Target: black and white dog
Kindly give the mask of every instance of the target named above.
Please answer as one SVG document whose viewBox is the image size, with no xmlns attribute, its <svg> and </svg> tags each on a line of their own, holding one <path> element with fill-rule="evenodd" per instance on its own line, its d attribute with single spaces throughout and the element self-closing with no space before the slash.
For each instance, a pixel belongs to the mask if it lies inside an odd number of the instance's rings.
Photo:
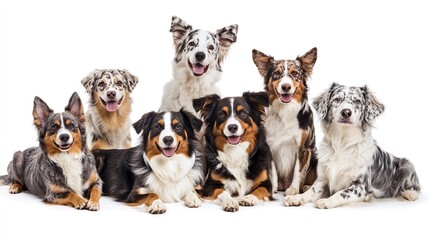
<svg viewBox="0 0 429 240">
<path fill-rule="evenodd" d="M 196 138 L 196 132 L 200 130 L 202 121 L 189 112 L 182 110 L 178 112 L 149 112 L 133 125 L 138 134 L 143 132 L 139 146 L 128 149 L 94 150 L 93 153 L 97 161 L 104 162 L 100 175 L 104 183 L 103 192 L 108 195 L 132 205 L 147 205 L 149 213 L 160 214 L 166 211 L 165 202 L 175 202 L 183 200 L 188 207 L 199 207 L 202 203 L 194 190 L 203 182 L 203 169 L 199 151 L 199 143 Z"/>
<path fill-rule="evenodd" d="M 222 70 L 221 66 L 228 52 L 231 45 L 236 42 L 237 37 L 238 25 L 231 25 L 217 30 L 215 33 L 199 29 L 195 29 L 180 18 L 173 15 L 171 25 L 170 32 L 172 32 L 176 55 L 173 61 L 173 79 L 165 85 L 161 104 L 160 111 L 179 111 L 183 106 L 185 110 L 195 113 L 192 103 L 193 99 L 202 97 L 211 94 L 219 94 L 219 88 L 214 84 L 220 80 Z"/>
<path fill-rule="evenodd" d="M 284 197 L 285 206 L 297 206 L 309 202 L 315 202 L 317 208 L 333 208 L 347 203 L 366 200 L 372 195 L 377 198 L 401 197 L 407 200 L 412 201 L 417 199 L 420 191 L 420 184 L 413 165 L 410 161 L 404 158 L 398 158 L 382 150 L 371 136 L 372 125 L 376 117 L 384 111 L 384 107 L 369 90 L 367 86 L 361 87 L 349 87 L 333 83 L 331 87 L 314 100 L 313 105 L 320 117 L 323 131 L 325 135 L 319 149 L 318 178 L 309 190 L 302 194 Z"/>
</svg>

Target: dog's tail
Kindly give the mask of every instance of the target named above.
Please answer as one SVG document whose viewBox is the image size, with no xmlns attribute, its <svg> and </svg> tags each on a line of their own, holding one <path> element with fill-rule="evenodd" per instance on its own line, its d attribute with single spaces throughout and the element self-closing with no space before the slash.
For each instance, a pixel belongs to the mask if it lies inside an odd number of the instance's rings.
<svg viewBox="0 0 429 240">
<path fill-rule="evenodd" d="M 0 186 L 5 185 L 9 185 L 11 182 L 11 180 L 8 175 L 2 175 L 4 176 L 0 176 Z"/>
</svg>

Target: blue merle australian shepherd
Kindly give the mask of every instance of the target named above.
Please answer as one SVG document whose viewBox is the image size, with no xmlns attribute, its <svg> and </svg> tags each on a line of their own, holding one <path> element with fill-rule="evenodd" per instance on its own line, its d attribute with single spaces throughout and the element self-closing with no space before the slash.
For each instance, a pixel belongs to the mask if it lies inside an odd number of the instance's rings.
<svg viewBox="0 0 429 240">
<path fill-rule="evenodd" d="M 378 198 L 400 197 L 410 201 L 416 200 L 419 196 L 420 186 L 416 172 L 412 163 L 404 158 L 398 158 L 382 150 L 371 136 L 372 125 L 377 116 L 384 112 L 384 105 L 379 102 L 367 86 L 361 87 L 349 87 L 333 83 L 331 87 L 314 100 L 313 104 L 320 117 L 322 128 L 325 134 L 319 149 L 319 156 L 318 175 L 317 179 L 310 189 L 302 194 L 285 197 L 284 202 L 285 206 L 297 206 L 309 202 L 315 202 L 317 208 L 333 208 L 347 203 L 366 200 L 372 195 Z"/>
<path fill-rule="evenodd" d="M 59 113 L 54 113 L 44 101 L 38 97 L 35 97 L 33 111 L 34 123 L 38 132 L 39 146 L 16 152 L 8 167 L 8 175 L 0 177 L 0 184 L 11 184 L 9 192 L 15 194 L 25 190 L 41 198 L 48 203 L 58 204 L 71 206 L 77 209 L 86 209 L 95 211 L 99 209 L 99 199 L 101 195 L 101 180 L 98 175 L 96 170 L 94 158 L 86 146 L 85 129 L 84 124 L 85 118 L 80 98 L 77 93 L 74 93 L 65 109 L 65 112 Z"/>
</svg>

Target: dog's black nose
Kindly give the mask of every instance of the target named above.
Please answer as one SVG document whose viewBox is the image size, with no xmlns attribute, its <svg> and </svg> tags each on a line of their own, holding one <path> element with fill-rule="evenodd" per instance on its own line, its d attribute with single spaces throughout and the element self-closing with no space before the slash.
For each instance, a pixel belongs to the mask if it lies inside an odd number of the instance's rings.
<svg viewBox="0 0 429 240">
<path fill-rule="evenodd" d="M 349 118 L 350 117 L 352 113 L 350 109 L 343 109 L 341 112 L 342 117 L 347 118 Z"/>
<path fill-rule="evenodd" d="M 114 99 L 116 96 L 116 92 L 114 91 L 108 91 L 107 93 L 107 97 L 110 99 Z"/>
<path fill-rule="evenodd" d="M 70 135 L 68 134 L 61 134 L 59 137 L 59 138 L 62 142 L 66 142 L 69 141 L 70 137 Z"/>
<path fill-rule="evenodd" d="M 170 146 L 174 141 L 173 137 L 171 136 L 167 136 L 163 138 L 164 145 L 165 144 L 168 146 Z"/>
<path fill-rule="evenodd" d="M 205 58 L 205 53 L 203 52 L 197 52 L 195 55 L 197 61 L 203 61 Z"/>
<path fill-rule="evenodd" d="M 235 124 L 232 124 L 227 127 L 230 132 L 233 133 L 237 132 L 238 128 L 239 127 Z"/>
<path fill-rule="evenodd" d="M 282 85 L 281 84 L 281 89 L 285 92 L 289 92 L 290 88 L 291 90 L 291 85 L 287 83 Z"/>
</svg>

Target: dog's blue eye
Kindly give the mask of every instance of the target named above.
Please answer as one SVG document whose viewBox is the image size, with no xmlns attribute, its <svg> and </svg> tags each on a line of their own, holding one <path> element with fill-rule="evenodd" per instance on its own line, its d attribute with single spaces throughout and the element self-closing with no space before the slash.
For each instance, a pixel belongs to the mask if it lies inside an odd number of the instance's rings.
<svg viewBox="0 0 429 240">
<path fill-rule="evenodd" d="M 338 97 L 334 99 L 333 102 L 337 103 L 341 101 L 341 98 Z"/>
<path fill-rule="evenodd" d="M 246 117 L 247 115 L 248 114 L 244 111 L 240 111 L 239 114 L 241 117 Z"/>
<path fill-rule="evenodd" d="M 49 128 L 52 130 L 57 130 L 58 128 L 58 126 L 57 125 L 53 125 Z"/>
<path fill-rule="evenodd" d="M 175 125 L 175 130 L 179 131 L 182 130 L 182 126 L 180 124 L 176 124 L 178 125 Z"/>
</svg>

